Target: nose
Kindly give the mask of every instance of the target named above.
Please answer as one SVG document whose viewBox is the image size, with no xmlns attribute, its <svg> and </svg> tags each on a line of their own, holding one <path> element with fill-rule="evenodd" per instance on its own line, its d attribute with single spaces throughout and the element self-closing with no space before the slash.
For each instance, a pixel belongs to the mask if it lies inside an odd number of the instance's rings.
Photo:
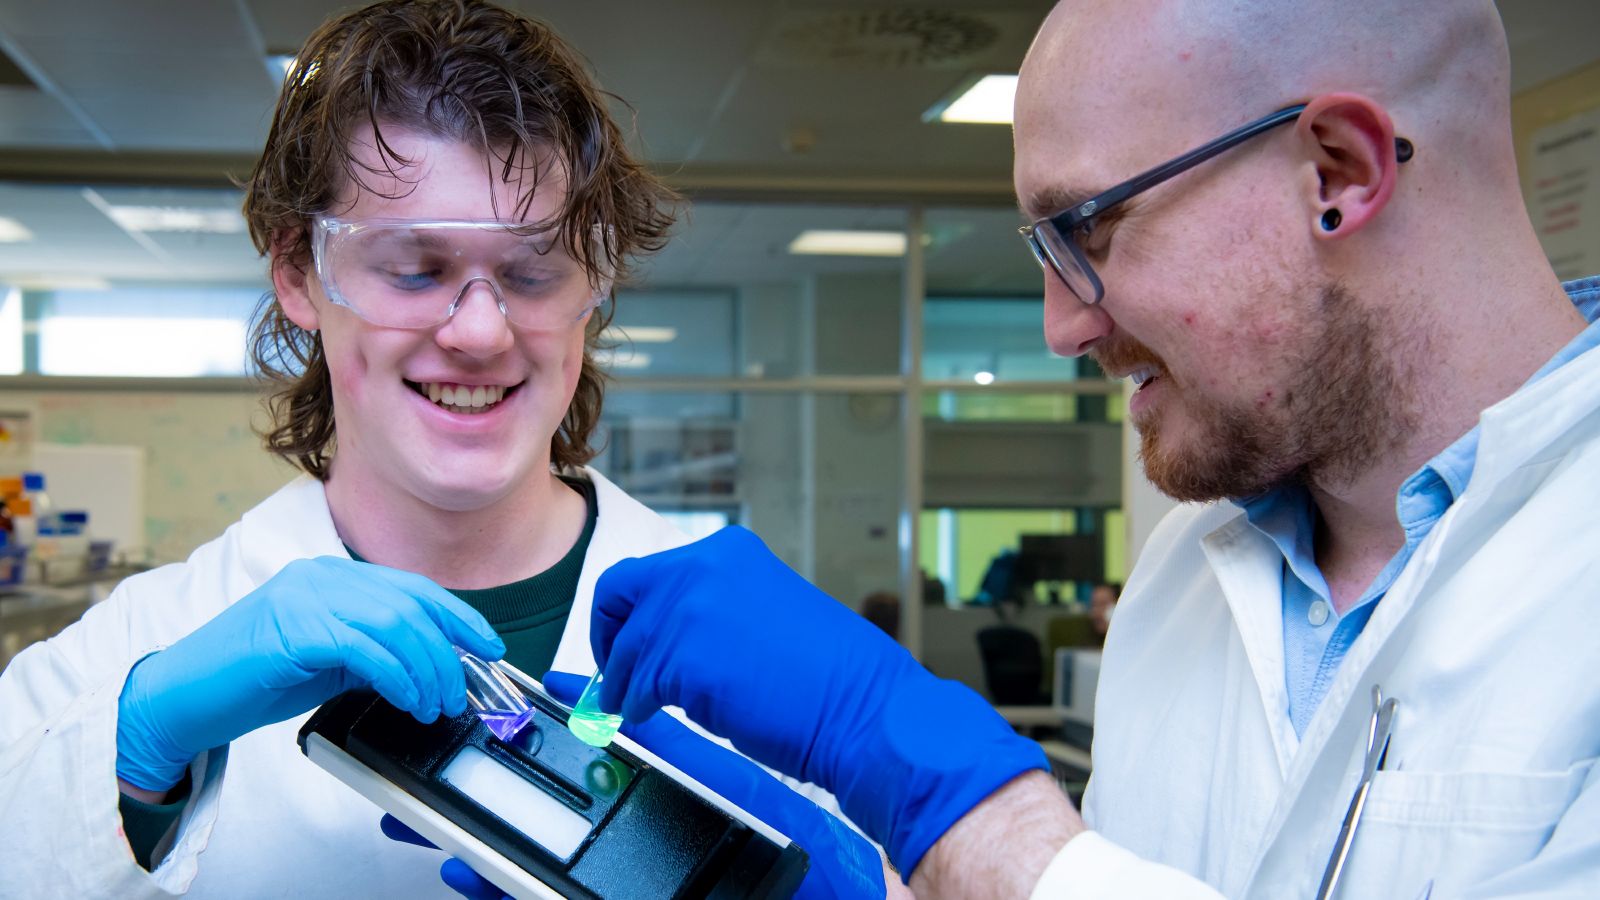
<svg viewBox="0 0 1600 900">
<path fill-rule="evenodd" d="M 1047 346 L 1054 354 L 1065 357 L 1078 357 L 1089 351 L 1095 344 L 1108 336 L 1114 328 L 1114 322 L 1101 304 L 1090 305 L 1083 302 L 1058 278 L 1047 273 L 1045 277 L 1044 304 L 1044 329 Z"/>
<path fill-rule="evenodd" d="M 475 358 L 489 358 L 509 350 L 514 343 L 514 336 L 502 309 L 499 295 L 488 280 L 479 278 L 469 282 L 456 302 L 453 314 L 436 332 L 435 339 L 442 347 L 464 353 Z"/>
</svg>

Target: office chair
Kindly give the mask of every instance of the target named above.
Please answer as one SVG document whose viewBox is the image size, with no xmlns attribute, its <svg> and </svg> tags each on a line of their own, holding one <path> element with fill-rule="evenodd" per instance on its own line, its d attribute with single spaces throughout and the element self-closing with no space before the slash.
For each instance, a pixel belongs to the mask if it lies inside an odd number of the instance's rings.
<svg viewBox="0 0 1600 900">
<path fill-rule="evenodd" d="M 993 703 L 997 705 L 1046 705 L 1049 701 L 1041 690 L 1044 668 L 1039 639 L 1031 632 L 1013 625 L 1001 624 L 982 629 L 977 636 L 986 685 Z"/>
</svg>

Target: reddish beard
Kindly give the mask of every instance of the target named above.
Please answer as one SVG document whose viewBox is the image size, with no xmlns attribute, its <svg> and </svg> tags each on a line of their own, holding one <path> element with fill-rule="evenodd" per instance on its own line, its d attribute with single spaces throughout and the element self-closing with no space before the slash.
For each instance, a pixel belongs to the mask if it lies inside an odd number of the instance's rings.
<svg viewBox="0 0 1600 900">
<path fill-rule="evenodd" d="M 1399 446 L 1414 423 L 1412 400 L 1394 360 L 1404 355 L 1385 351 L 1383 336 L 1404 333 L 1377 312 L 1362 307 L 1341 285 L 1324 285 L 1308 313 L 1308 322 L 1269 369 L 1287 374 L 1270 405 L 1223 399 L 1188 390 L 1181 376 L 1174 376 L 1157 353 L 1132 338 L 1122 338 L 1092 352 L 1103 369 L 1124 372 L 1148 366 L 1156 366 L 1164 383 L 1162 403 L 1139 423 L 1141 463 L 1149 480 L 1164 493 L 1180 501 L 1207 501 L 1248 497 L 1293 483 L 1349 481 Z M 1169 433 L 1180 413 L 1188 421 L 1187 436 Z"/>
</svg>

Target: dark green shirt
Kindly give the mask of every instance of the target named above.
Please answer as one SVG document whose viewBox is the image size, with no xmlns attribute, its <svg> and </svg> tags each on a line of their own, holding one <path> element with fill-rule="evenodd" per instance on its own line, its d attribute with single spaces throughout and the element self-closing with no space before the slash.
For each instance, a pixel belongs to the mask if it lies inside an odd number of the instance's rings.
<svg viewBox="0 0 1600 900">
<path fill-rule="evenodd" d="M 561 479 L 585 498 L 587 509 L 586 525 L 578 540 L 564 557 L 544 572 L 523 580 L 491 588 L 475 590 L 447 588 L 453 594 L 482 614 L 501 636 L 507 647 L 505 661 L 537 678 L 548 670 L 553 660 L 576 594 L 577 584 L 597 520 L 597 503 L 593 484 L 587 480 Z M 364 561 L 355 551 L 345 547 L 353 559 Z"/>
<path fill-rule="evenodd" d="M 545 572 L 514 583 L 480 590 L 448 589 L 482 614 L 501 636 L 507 646 L 506 661 L 537 678 L 543 676 L 553 660 L 574 601 L 579 578 L 597 520 L 597 500 L 592 482 L 562 477 L 563 481 L 586 498 L 587 520 L 580 537 L 564 557 Z M 164 835 L 175 825 L 189 799 L 188 775 L 166 804 L 149 804 L 121 794 L 119 805 L 125 834 L 139 864 L 147 870 L 153 869 L 151 854 Z M 346 547 L 352 559 L 364 561 L 354 550 Z"/>
<path fill-rule="evenodd" d="M 482 590 L 450 590 L 482 614 L 501 636 L 508 648 L 504 660 L 538 679 L 548 670 L 553 660 L 573 604 L 580 574 L 597 519 L 597 503 L 592 482 L 562 479 L 585 497 L 588 513 L 585 528 L 577 541 L 564 557 L 545 572 L 518 582 Z"/>
</svg>

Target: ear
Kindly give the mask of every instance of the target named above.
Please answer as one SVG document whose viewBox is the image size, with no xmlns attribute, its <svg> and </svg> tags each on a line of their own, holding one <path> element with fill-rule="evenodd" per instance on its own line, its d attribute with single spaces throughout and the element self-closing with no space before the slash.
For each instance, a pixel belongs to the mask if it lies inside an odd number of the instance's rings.
<svg viewBox="0 0 1600 900">
<path fill-rule="evenodd" d="M 317 331 L 320 326 L 320 314 L 310 295 L 311 264 L 309 258 L 303 262 L 296 260 L 293 250 L 298 236 L 289 230 L 275 236 L 271 253 L 270 271 L 277 301 L 287 317 L 299 327 L 308 331 Z"/>
<path fill-rule="evenodd" d="M 1296 131 L 1315 168 L 1318 182 L 1316 193 L 1308 198 L 1308 223 L 1317 239 L 1333 240 L 1355 233 L 1376 217 L 1388 203 L 1396 183 L 1398 166 L 1393 123 L 1386 110 L 1373 100 L 1357 94 L 1337 93 L 1316 96 L 1297 119 Z M 1322 221 L 1329 210 L 1337 210 L 1337 226 L 1325 229 Z"/>
</svg>

